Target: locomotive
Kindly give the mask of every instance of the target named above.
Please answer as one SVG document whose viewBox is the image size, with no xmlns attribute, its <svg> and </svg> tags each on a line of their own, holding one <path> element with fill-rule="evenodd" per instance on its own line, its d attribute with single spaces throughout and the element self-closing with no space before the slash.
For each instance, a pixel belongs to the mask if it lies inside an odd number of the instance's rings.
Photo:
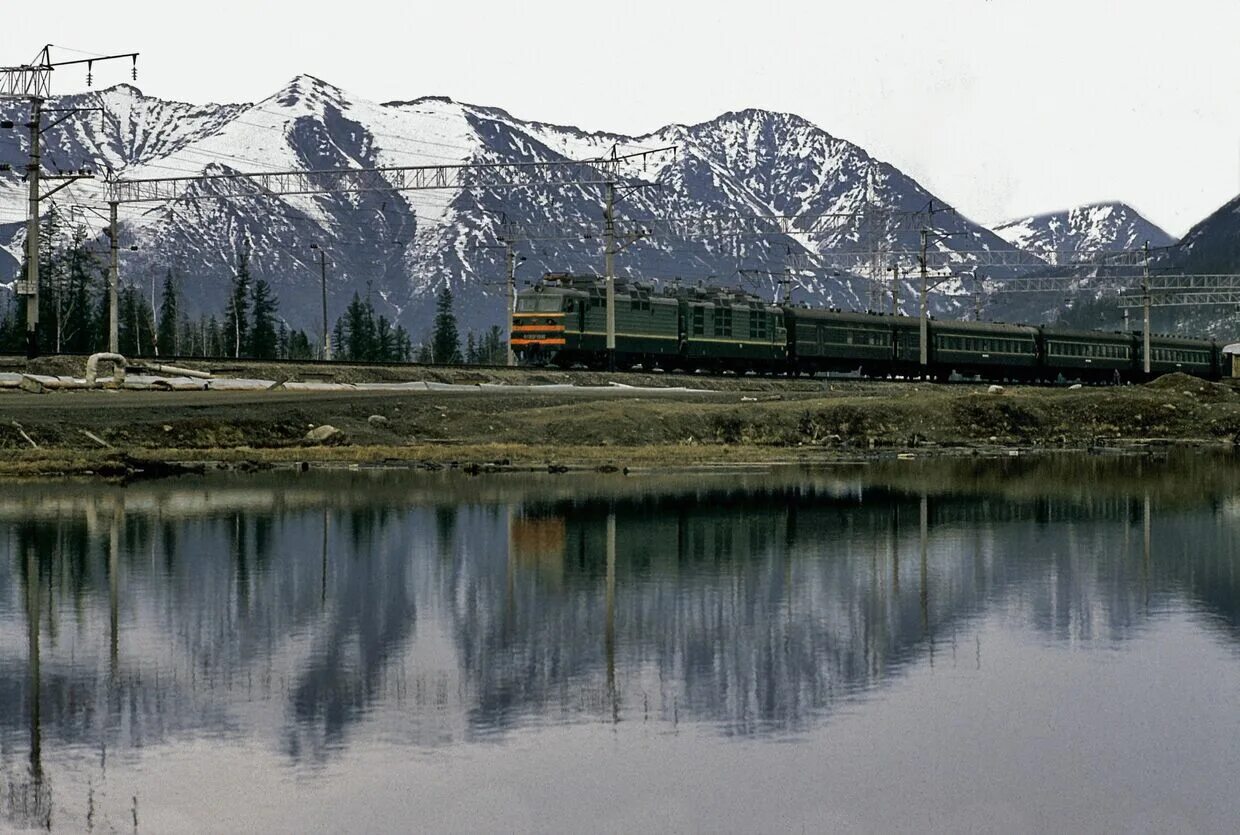
<svg viewBox="0 0 1240 835">
<path fill-rule="evenodd" d="M 928 365 L 922 366 L 919 318 L 770 303 L 748 293 L 717 287 L 663 287 L 660 291 L 648 284 L 617 278 L 615 282 L 615 367 L 674 370 L 806 374 L 850 371 L 868 377 L 924 377 L 944 381 L 954 374 L 996 381 L 1052 382 L 1058 379 L 1104 382 L 1143 380 L 1143 333 L 1091 331 L 1016 324 L 932 320 L 928 322 Z M 607 368 L 605 280 L 596 276 L 550 275 L 518 294 L 512 317 L 511 345 L 521 364 Z M 1214 381 L 1224 376 L 1222 345 L 1206 340 L 1154 334 L 1151 338 L 1151 377 L 1177 371 Z"/>
</svg>

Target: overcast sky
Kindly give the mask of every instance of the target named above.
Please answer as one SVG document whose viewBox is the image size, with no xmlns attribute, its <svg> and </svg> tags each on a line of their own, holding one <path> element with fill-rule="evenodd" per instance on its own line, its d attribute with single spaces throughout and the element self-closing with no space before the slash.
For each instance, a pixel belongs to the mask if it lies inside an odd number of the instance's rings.
<svg viewBox="0 0 1240 835">
<path fill-rule="evenodd" d="M 669 122 L 695 123 L 744 106 L 790 111 L 894 164 L 974 218 L 987 223 L 1094 201 L 1123 199 L 1177 236 L 1240 191 L 1240 79 L 1236 56 L 1240 3 L 1235 0 L 917 0 L 868 0 L 768 3 L 619 0 L 615 3 L 530 0 L 524 3 L 234 0 L 201 3 L 53 0 L 32 17 L 9 8 L 0 31 L 0 64 L 24 63 L 46 42 L 92 52 L 141 51 L 138 86 L 149 94 L 195 102 L 259 100 L 299 73 L 311 73 L 364 98 L 382 101 L 436 94 L 505 108 L 517 116 L 628 133 L 646 132 Z M 59 93 L 81 90 L 85 78 L 70 69 L 54 80 Z M 96 82 L 127 81 L 124 67 L 99 68 Z"/>
</svg>

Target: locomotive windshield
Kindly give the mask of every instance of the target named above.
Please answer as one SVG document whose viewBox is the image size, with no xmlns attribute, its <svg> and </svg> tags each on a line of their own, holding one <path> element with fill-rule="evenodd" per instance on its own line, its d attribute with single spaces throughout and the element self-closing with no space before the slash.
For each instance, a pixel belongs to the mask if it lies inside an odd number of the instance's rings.
<svg viewBox="0 0 1240 835">
<path fill-rule="evenodd" d="M 520 296 L 517 301 L 517 312 L 547 312 L 560 311 L 563 298 L 560 294 L 540 294 Z"/>
</svg>

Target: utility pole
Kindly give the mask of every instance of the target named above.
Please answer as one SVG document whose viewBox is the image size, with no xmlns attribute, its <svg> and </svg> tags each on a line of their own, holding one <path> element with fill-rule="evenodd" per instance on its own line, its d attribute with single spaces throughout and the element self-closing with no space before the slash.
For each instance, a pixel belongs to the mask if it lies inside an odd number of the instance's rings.
<svg viewBox="0 0 1240 835">
<path fill-rule="evenodd" d="M 29 211 L 27 227 L 26 322 L 26 359 L 33 359 L 39 356 L 39 247 L 40 195 L 42 98 L 34 96 L 31 100 L 30 141 L 29 162 L 27 166 L 27 174 L 29 190 Z"/>
<path fill-rule="evenodd" d="M 923 228 L 920 233 L 920 256 L 919 260 L 920 274 L 920 364 L 925 374 L 928 370 L 929 357 L 928 348 L 928 293 L 927 264 L 928 230 Z"/>
<path fill-rule="evenodd" d="M 515 283 L 515 274 L 516 264 L 512 241 L 505 239 L 506 290 L 507 332 L 506 365 L 511 367 L 516 365 L 515 353 L 512 342 L 514 334 L 513 328 L 516 290 Z"/>
<path fill-rule="evenodd" d="M 326 257 L 325 252 L 320 246 L 319 253 L 321 280 L 321 290 L 323 341 L 323 356 L 325 360 L 332 360 L 332 354 L 331 337 L 328 322 L 328 311 L 326 269 Z"/>
<path fill-rule="evenodd" d="M 327 292 L 326 271 L 326 256 L 325 249 L 316 243 L 310 243 L 310 248 L 317 251 L 319 255 L 321 283 L 321 311 L 323 340 L 321 347 L 323 360 L 332 360 L 331 336 L 328 326 Z"/>
<path fill-rule="evenodd" d="M 606 346 L 608 370 L 615 371 L 616 363 L 615 300 L 615 277 L 614 272 L 615 238 L 614 211 L 616 192 L 614 177 L 606 182 L 606 203 L 604 213 L 605 228 L 604 232 L 605 250 L 605 274 Z"/>
<path fill-rule="evenodd" d="M 119 353 L 119 263 L 118 252 L 119 248 L 118 235 L 118 203 L 114 201 L 109 201 L 109 264 L 108 287 L 108 350 L 112 353 Z"/>
<path fill-rule="evenodd" d="M 891 268 L 892 274 L 892 303 L 891 310 L 893 317 L 899 314 L 899 264 L 892 264 Z"/>
<path fill-rule="evenodd" d="M 646 236 L 646 230 L 639 230 L 628 233 L 623 243 L 617 241 L 615 223 L 615 205 L 624 198 L 643 185 L 630 185 L 628 193 L 618 197 L 619 162 L 627 157 L 619 156 L 617 147 L 613 145 L 605 179 L 606 197 L 604 216 L 606 311 L 606 347 L 608 358 L 608 369 L 614 371 L 616 366 L 615 289 L 615 255 L 626 247 Z M 674 150 L 674 146 L 634 154 L 644 159 L 647 155 Z"/>
<path fill-rule="evenodd" d="M 1143 275 L 1142 286 L 1144 319 L 1143 332 L 1144 375 L 1147 379 L 1151 374 L 1151 301 L 1149 275 L 1149 245 L 1147 240 L 1143 248 L 1144 257 L 1143 262 Z"/>
</svg>

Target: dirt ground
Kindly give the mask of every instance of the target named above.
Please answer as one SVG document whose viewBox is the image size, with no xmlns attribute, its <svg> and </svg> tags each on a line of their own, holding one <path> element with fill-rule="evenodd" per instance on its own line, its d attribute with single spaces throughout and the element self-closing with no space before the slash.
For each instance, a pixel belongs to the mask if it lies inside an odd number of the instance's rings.
<svg viewBox="0 0 1240 835">
<path fill-rule="evenodd" d="M 0 390 L 0 476 L 123 472 L 166 461 L 261 465 L 274 462 L 373 463 L 484 468 L 690 466 L 763 461 L 808 461 L 884 455 L 967 455 L 1016 449 L 1125 449 L 1183 444 L 1230 447 L 1240 441 L 1240 392 L 1232 382 L 1211 383 L 1173 374 L 1143 386 L 1068 388 L 1009 387 L 996 394 L 979 385 L 736 378 L 623 374 L 623 383 L 653 387 L 637 391 L 616 387 L 547 392 L 490 388 L 467 392 L 147 392 L 85 391 L 38 394 Z M 618 379 L 586 374 L 499 369 L 494 371 L 331 367 L 340 381 L 431 379 L 442 382 L 576 383 L 583 386 Z M 325 379 L 318 368 L 248 364 L 236 374 L 279 379 Z M 81 359 L 50 359 L 42 362 L 41 373 L 80 373 Z M 307 432 L 327 424 L 340 431 L 323 443 L 307 440 Z M 667 386 L 692 387 L 701 391 L 653 391 Z"/>
</svg>

